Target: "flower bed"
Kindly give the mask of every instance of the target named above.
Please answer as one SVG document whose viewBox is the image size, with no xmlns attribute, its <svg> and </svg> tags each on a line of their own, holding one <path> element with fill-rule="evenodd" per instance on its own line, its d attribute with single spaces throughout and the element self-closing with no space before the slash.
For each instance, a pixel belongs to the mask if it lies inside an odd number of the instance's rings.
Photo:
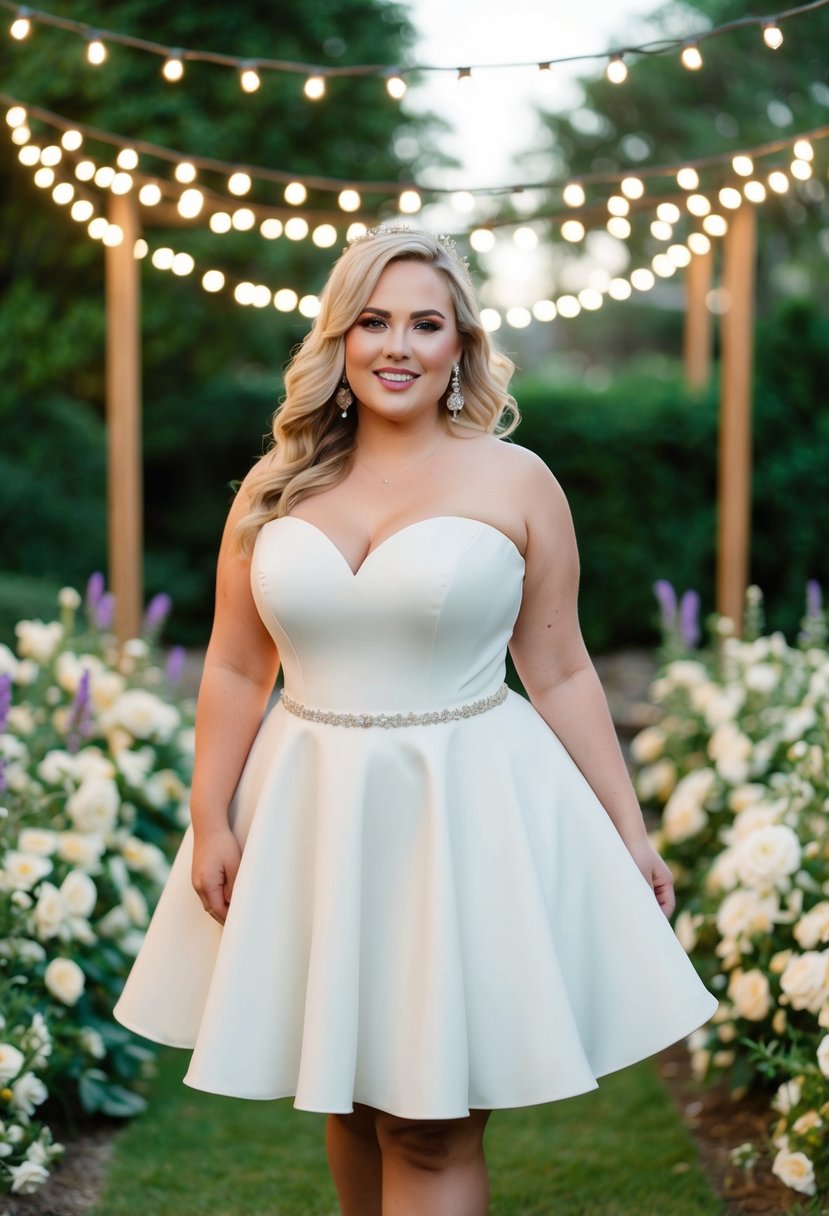
<svg viewBox="0 0 829 1216">
<path fill-rule="evenodd" d="M 829 652 L 819 589 L 811 583 L 798 645 L 790 645 L 780 633 L 763 636 L 761 594 L 751 588 L 744 641 L 736 638 L 729 620 L 715 621 L 713 648 L 702 653 L 689 650 L 695 634 L 693 600 L 678 610 L 670 587 L 657 586 L 666 630 L 665 662 L 650 692 L 661 719 L 638 734 L 632 743 L 638 793 L 643 804 L 664 808 L 656 843 L 675 873 L 678 899 L 677 934 L 721 1004 L 711 1023 L 689 1038 L 693 1071 L 701 1079 L 726 1073 L 735 1092 L 765 1087 L 777 1118 L 771 1134 L 774 1173 L 791 1188 L 809 1196 L 829 1189 L 829 746 Z M 745 1145 L 740 1158 L 750 1165 L 756 1147 Z"/>
<path fill-rule="evenodd" d="M 68 587 L 59 595 L 60 620 L 19 622 L 16 654 L 0 644 L 0 1190 L 30 1194 L 47 1179 L 50 1164 L 61 1152 L 41 1114 L 43 1110 L 68 1117 L 79 1109 L 114 1116 L 129 1116 L 145 1105 L 136 1085 L 152 1061 L 153 1051 L 112 1021 L 111 1012 L 168 871 L 168 848 L 186 820 L 192 744 L 192 706 L 177 702 L 174 688 L 182 669 L 182 651 L 171 650 L 165 672 L 157 664 L 156 639 L 170 605 L 166 596 L 155 597 L 147 609 L 143 636 L 118 647 L 109 630 L 113 606 L 99 575 L 91 577 L 84 606 L 77 591 Z"/>
</svg>

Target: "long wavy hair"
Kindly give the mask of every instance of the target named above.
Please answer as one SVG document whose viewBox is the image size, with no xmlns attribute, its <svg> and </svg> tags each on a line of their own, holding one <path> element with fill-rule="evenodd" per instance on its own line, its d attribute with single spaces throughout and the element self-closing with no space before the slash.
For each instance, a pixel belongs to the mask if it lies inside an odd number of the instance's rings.
<svg viewBox="0 0 829 1216">
<path fill-rule="evenodd" d="M 382 228 L 350 245 L 332 268 L 321 296 L 319 315 L 285 371 L 285 396 L 273 417 L 272 444 L 248 476 L 249 510 L 236 524 L 234 535 L 241 551 L 249 553 L 259 529 L 270 520 L 285 515 L 305 496 L 338 483 L 346 474 L 349 459 L 356 446 L 357 422 L 355 409 L 344 420 L 334 398 L 344 373 L 344 337 L 366 306 L 384 269 L 392 262 L 406 260 L 425 262 L 444 276 L 454 304 L 457 329 L 462 342 L 461 371 L 465 425 L 504 437 L 518 425 L 519 413 L 507 386 L 515 367 L 507 357 L 495 349 L 482 323 L 469 272 L 455 251 L 431 233 Z M 440 414 L 449 434 L 453 426 L 447 409 Z"/>
</svg>

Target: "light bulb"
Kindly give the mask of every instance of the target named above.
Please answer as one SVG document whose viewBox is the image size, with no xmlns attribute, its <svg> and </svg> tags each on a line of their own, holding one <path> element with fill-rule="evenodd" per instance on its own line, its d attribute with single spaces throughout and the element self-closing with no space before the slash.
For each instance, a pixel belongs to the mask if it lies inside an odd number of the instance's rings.
<svg viewBox="0 0 829 1216">
<path fill-rule="evenodd" d="M 632 291 L 631 285 L 628 280 L 621 278 L 613 278 L 608 286 L 608 293 L 614 300 L 624 300 L 630 298 Z"/>
<path fill-rule="evenodd" d="M 683 48 L 680 57 L 682 65 L 687 69 L 693 71 L 701 69 L 703 65 L 703 60 L 697 43 L 687 43 Z"/>
<path fill-rule="evenodd" d="M 732 187 L 723 187 L 718 194 L 720 204 L 726 209 L 735 210 L 742 205 L 742 197 L 739 190 Z"/>
<path fill-rule="evenodd" d="M 612 216 L 607 222 L 607 230 L 615 239 L 623 240 L 630 236 L 631 230 L 630 222 L 625 218 L 621 216 Z"/>
<path fill-rule="evenodd" d="M 574 295 L 566 294 L 559 297 L 555 302 L 558 315 L 567 318 L 573 318 L 579 314 L 581 310 L 581 306 L 578 300 Z"/>
<path fill-rule="evenodd" d="M 691 253 L 686 245 L 678 244 L 672 244 L 666 251 L 667 255 L 678 268 L 686 267 L 691 262 Z"/>
<path fill-rule="evenodd" d="M 814 151 L 812 145 L 808 139 L 798 139 L 793 146 L 793 153 L 795 157 L 802 160 L 811 161 L 814 157 Z"/>
<path fill-rule="evenodd" d="M 174 251 L 168 247 L 160 247 L 154 251 L 151 257 L 152 264 L 158 269 L 163 270 L 168 270 L 172 268 L 173 263 L 175 256 Z"/>
<path fill-rule="evenodd" d="M 11 139 L 14 144 L 20 146 L 26 144 L 31 137 L 31 131 L 27 126 L 21 125 L 12 129 L 11 134 Z"/>
<path fill-rule="evenodd" d="M 239 74 L 240 85 L 243 91 L 250 94 L 255 92 L 260 88 L 261 80 L 255 65 L 252 61 L 247 61 L 240 65 Z"/>
<path fill-rule="evenodd" d="M 705 231 L 709 236 L 720 237 L 724 236 L 728 229 L 728 224 L 726 220 L 723 216 L 716 214 L 710 214 L 703 219 L 702 224 Z"/>
<path fill-rule="evenodd" d="M 341 191 L 338 197 L 338 204 L 341 209 L 347 212 L 352 212 L 359 209 L 362 201 L 359 192 L 353 189 L 346 189 Z"/>
<path fill-rule="evenodd" d="M 56 145 L 50 145 L 42 149 L 40 159 L 42 164 L 48 166 L 55 166 L 62 160 L 62 151 L 60 147 Z"/>
<path fill-rule="evenodd" d="M 672 225 L 666 221 L 658 219 L 651 222 L 650 227 L 651 234 L 658 240 L 666 241 L 671 239 L 673 232 Z"/>
<path fill-rule="evenodd" d="M 745 197 L 751 202 L 757 204 L 762 203 L 766 197 L 766 189 L 762 182 L 756 180 L 752 180 L 745 183 L 743 190 Z"/>
<path fill-rule="evenodd" d="M 583 186 L 577 182 L 569 182 L 564 187 L 562 193 L 563 202 L 570 207 L 580 207 L 584 205 L 585 201 L 585 192 Z"/>
<path fill-rule="evenodd" d="M 298 216 L 294 216 L 287 221 L 284 226 L 284 234 L 289 240 L 298 241 L 303 239 L 308 236 L 309 226 L 307 222 L 304 218 Z"/>
<path fill-rule="evenodd" d="M 676 177 L 678 186 L 682 189 L 687 190 L 696 190 L 699 185 L 699 177 L 697 171 L 691 167 L 685 167 L 678 170 Z"/>
<path fill-rule="evenodd" d="M 61 182 L 53 188 L 52 197 L 56 204 L 61 205 L 66 205 L 72 201 L 75 191 L 74 186 L 68 182 Z"/>
<path fill-rule="evenodd" d="M 24 107 L 19 105 L 14 105 L 7 110 L 6 115 L 6 121 L 7 125 L 13 128 L 21 126 L 25 124 L 27 120 L 27 113 Z"/>
<path fill-rule="evenodd" d="M 177 181 L 187 185 L 195 180 L 197 173 L 195 165 L 187 161 L 178 162 L 174 171 L 174 175 Z"/>
<path fill-rule="evenodd" d="M 298 308 L 300 313 L 305 317 L 311 319 L 318 315 L 321 307 L 319 298 L 312 294 L 302 296 L 299 301 Z"/>
<path fill-rule="evenodd" d="M 139 160 L 137 152 L 132 148 L 124 148 L 119 151 L 116 161 L 118 167 L 126 171 L 130 171 L 135 170 L 138 166 Z"/>
<path fill-rule="evenodd" d="M 64 149 L 71 152 L 76 151 L 82 146 L 83 140 L 83 136 L 80 131 L 73 129 L 69 129 L 62 134 L 61 143 Z"/>
<path fill-rule="evenodd" d="M 732 160 L 732 165 L 734 172 L 743 177 L 750 177 L 753 171 L 753 162 L 751 157 L 747 155 L 735 155 Z"/>
<path fill-rule="evenodd" d="M 108 221 L 103 217 L 99 216 L 90 220 L 86 230 L 93 239 L 100 240 L 102 239 L 108 227 Z"/>
<path fill-rule="evenodd" d="M 794 159 L 791 164 L 790 169 L 792 176 L 802 181 L 808 180 L 812 175 L 813 170 L 809 161 L 798 159 Z"/>
<path fill-rule="evenodd" d="M 272 217 L 264 219 L 260 226 L 260 233 L 263 238 L 270 240 L 279 238 L 283 232 L 283 223 L 278 219 Z"/>
<path fill-rule="evenodd" d="M 644 184 L 638 177 L 630 176 L 623 179 L 620 186 L 623 195 L 630 199 L 637 199 L 643 196 L 644 192 Z"/>
<path fill-rule="evenodd" d="M 690 234 L 687 241 L 688 246 L 691 251 L 698 256 L 706 254 L 711 251 L 711 243 L 708 237 L 703 233 L 696 232 Z"/>
<path fill-rule="evenodd" d="M 785 173 L 781 171 L 772 171 L 768 177 L 768 185 L 775 193 L 782 194 L 787 192 L 789 187 L 789 180 Z"/>
<path fill-rule="evenodd" d="M 539 322 L 548 323 L 555 319 L 557 312 L 556 307 L 553 301 L 549 299 L 544 299 L 536 301 L 532 308 L 533 315 Z"/>
<path fill-rule="evenodd" d="M 589 287 L 582 290 L 578 293 L 578 299 L 582 308 L 588 311 L 595 311 L 601 308 L 604 302 L 602 294 L 594 288 Z"/>
<path fill-rule="evenodd" d="M 112 247 L 120 246 L 123 242 L 124 238 L 124 234 L 123 230 L 119 225 L 112 223 L 108 223 L 106 229 L 103 233 L 101 238 L 105 246 Z"/>
<path fill-rule="evenodd" d="M 277 291 L 274 295 L 274 305 L 277 310 L 284 312 L 288 312 L 292 311 L 297 307 L 298 301 L 298 296 L 296 292 L 291 289 L 284 288 Z"/>
<path fill-rule="evenodd" d="M 630 205 L 629 200 L 620 195 L 612 195 L 608 198 L 607 207 L 609 213 L 614 216 L 627 216 L 630 210 Z"/>
<path fill-rule="evenodd" d="M 96 167 L 94 162 L 90 160 L 81 160 L 75 167 L 75 176 L 82 181 L 88 181 L 94 178 L 96 171 Z"/>
<path fill-rule="evenodd" d="M 190 187 L 182 192 L 177 204 L 177 209 L 180 215 L 184 218 L 191 219 L 197 217 L 202 210 L 204 203 L 204 196 L 200 190 L 194 187 Z"/>
<path fill-rule="evenodd" d="M 312 240 L 315 245 L 321 248 L 328 248 L 334 245 L 337 239 L 337 232 L 335 226 L 328 224 L 322 224 L 313 229 L 312 235 Z"/>
<path fill-rule="evenodd" d="M 307 98 L 311 100 L 319 100 L 324 96 L 326 88 L 326 83 L 324 77 L 316 75 L 308 77 L 304 85 L 304 93 Z"/>
<path fill-rule="evenodd" d="M 523 226 L 516 229 L 513 234 L 513 242 L 517 248 L 526 251 L 535 249 L 538 244 L 538 235 L 531 227 Z"/>
<path fill-rule="evenodd" d="M 398 206 L 400 211 L 405 214 L 413 214 L 419 211 L 422 205 L 421 195 L 415 190 L 405 190 L 399 195 Z"/>
<path fill-rule="evenodd" d="M 202 288 L 208 292 L 213 293 L 220 291 L 224 287 L 225 281 L 225 275 L 219 270 L 212 269 L 205 272 L 202 278 Z"/>
<path fill-rule="evenodd" d="M 12 23 L 9 31 L 12 38 L 16 40 L 21 41 L 27 38 L 31 31 L 31 21 L 29 17 L 24 15 L 19 15 Z"/>
<path fill-rule="evenodd" d="M 561 226 L 561 237 L 571 243 L 576 243 L 582 240 L 585 235 L 585 226 L 578 220 L 571 219 L 563 222 Z"/>
<path fill-rule="evenodd" d="M 238 171 L 231 174 L 228 180 L 228 188 L 229 192 L 237 196 L 242 196 L 248 194 L 252 187 L 252 179 L 246 172 Z"/>
<path fill-rule="evenodd" d="M 640 291 L 646 291 L 651 289 L 655 283 L 655 277 L 652 271 L 645 268 L 641 268 L 633 271 L 630 277 L 630 281 L 633 288 Z"/>
<path fill-rule="evenodd" d="M 658 204 L 656 212 L 658 219 L 669 224 L 675 224 L 680 218 L 680 210 L 675 204 L 666 202 Z"/>
<path fill-rule="evenodd" d="M 346 241 L 352 242 L 367 234 L 367 228 L 364 223 L 357 221 L 349 225 L 346 234 Z"/>
<path fill-rule="evenodd" d="M 696 216 L 703 216 L 708 214 L 711 209 L 711 205 L 706 196 L 699 194 L 692 194 L 687 197 L 686 204 L 687 208 L 690 213 Z"/>
<path fill-rule="evenodd" d="M 664 278 L 670 277 L 675 273 L 677 268 L 674 262 L 667 253 L 658 253 L 653 258 L 651 264 L 653 272 L 658 276 Z"/>
<path fill-rule="evenodd" d="M 481 228 L 476 228 L 470 234 L 469 241 L 472 248 L 477 252 L 485 253 L 493 248 L 496 242 L 496 238 L 494 233 L 491 229 Z"/>
<path fill-rule="evenodd" d="M 255 226 L 255 215 L 251 208 L 238 208 L 232 213 L 231 218 L 232 227 L 238 231 L 249 231 Z"/>
<path fill-rule="evenodd" d="M 166 59 L 161 69 L 164 79 L 171 83 L 179 82 L 183 77 L 184 71 L 183 53 L 180 51 L 171 51 Z"/>
<path fill-rule="evenodd" d="M 389 76 L 386 81 L 386 88 L 388 93 L 393 99 L 398 100 L 402 99 L 405 95 L 408 89 L 408 85 L 404 79 L 398 76 Z"/>
<path fill-rule="evenodd" d="M 762 37 L 767 47 L 773 50 L 779 49 L 783 42 L 783 34 L 779 27 L 773 22 L 765 22 L 762 27 Z"/>
<path fill-rule="evenodd" d="M 148 242 L 143 238 L 137 238 L 134 243 L 133 250 L 133 255 L 136 260 L 141 260 L 147 257 L 149 250 Z"/>
<path fill-rule="evenodd" d="M 180 277 L 188 275 L 194 270 L 195 264 L 193 257 L 189 253 L 179 252 L 174 256 L 171 268 L 173 273 Z"/>
<path fill-rule="evenodd" d="M 607 79 L 612 83 L 617 84 L 623 83 L 627 77 L 628 71 L 621 54 L 614 54 L 609 61 L 606 70 Z"/>
<path fill-rule="evenodd" d="M 470 191 L 454 191 L 451 196 L 451 204 L 454 210 L 462 214 L 468 214 L 474 211 L 476 201 L 474 196 Z"/>
<path fill-rule="evenodd" d="M 111 166 L 103 165 L 98 168 L 94 175 L 94 180 L 95 184 L 104 189 L 110 188 L 115 176 L 115 171 Z"/>
<path fill-rule="evenodd" d="M 518 306 L 508 308 L 506 315 L 506 321 L 511 327 L 520 329 L 525 328 L 531 324 L 532 319 L 532 315 L 528 309 Z"/>
<path fill-rule="evenodd" d="M 19 149 L 18 156 L 20 163 L 29 167 L 39 164 L 40 158 L 40 150 L 36 145 L 30 144 L 26 144 Z"/>
<path fill-rule="evenodd" d="M 70 213 L 73 220 L 85 223 L 91 218 L 94 212 L 94 207 L 91 201 L 84 199 L 78 199 L 72 205 Z"/>
<path fill-rule="evenodd" d="M 231 216 L 228 212 L 218 211 L 210 215 L 209 224 L 211 231 L 217 234 L 223 234 L 229 232 L 233 226 Z"/>
<path fill-rule="evenodd" d="M 87 58 L 89 63 L 94 66 L 99 66 L 105 62 L 108 54 L 106 45 L 102 42 L 100 38 L 94 37 L 89 42 L 87 48 Z"/>
<path fill-rule="evenodd" d="M 259 308 L 263 308 L 267 307 L 271 304 L 272 294 L 269 288 L 263 284 L 255 284 L 252 299 L 252 306 Z"/>
<path fill-rule="evenodd" d="M 159 186 L 154 183 L 147 183 L 140 188 L 138 196 L 140 203 L 144 206 L 156 206 L 161 200 L 162 194 Z"/>
<path fill-rule="evenodd" d="M 290 183 L 285 187 L 284 194 L 285 201 L 291 205 L 300 205 L 307 199 L 307 190 L 301 182 L 295 181 Z"/>
<path fill-rule="evenodd" d="M 254 284 L 248 281 L 243 281 L 236 285 L 234 289 L 234 298 L 239 305 L 248 306 L 252 304 L 255 290 Z"/>
<path fill-rule="evenodd" d="M 132 189 L 133 183 L 133 179 L 130 174 L 122 171 L 115 174 L 109 187 L 114 195 L 125 195 Z"/>
</svg>

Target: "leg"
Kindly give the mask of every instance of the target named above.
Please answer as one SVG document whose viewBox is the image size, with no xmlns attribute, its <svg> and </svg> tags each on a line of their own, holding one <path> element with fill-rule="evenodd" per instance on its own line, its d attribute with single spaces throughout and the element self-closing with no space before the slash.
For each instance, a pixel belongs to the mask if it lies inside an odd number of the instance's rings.
<svg viewBox="0 0 829 1216">
<path fill-rule="evenodd" d="M 383 1216 L 487 1216 L 489 1189 L 482 1140 L 490 1111 L 474 1110 L 465 1118 L 434 1121 L 407 1120 L 378 1111 L 374 1122 L 382 1155 Z"/>
<path fill-rule="evenodd" d="M 381 1216 L 381 1157 L 374 1122 L 375 1110 L 355 1102 L 353 1114 L 329 1114 L 326 1125 L 326 1145 L 330 1170 L 339 1199 L 342 1216 Z"/>
</svg>

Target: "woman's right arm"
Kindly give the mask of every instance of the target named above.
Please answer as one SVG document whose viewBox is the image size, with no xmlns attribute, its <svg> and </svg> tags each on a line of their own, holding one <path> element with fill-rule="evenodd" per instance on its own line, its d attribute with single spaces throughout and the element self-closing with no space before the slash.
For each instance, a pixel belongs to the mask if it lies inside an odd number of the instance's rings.
<svg viewBox="0 0 829 1216">
<path fill-rule="evenodd" d="M 195 727 L 195 762 L 191 798 L 191 815 L 194 833 L 193 884 L 206 911 L 224 924 L 241 853 L 228 821 L 228 808 L 275 682 L 279 664 L 277 650 L 257 611 L 250 586 L 250 556 L 239 553 L 232 534 L 236 522 L 247 512 L 249 503 L 244 481 L 229 512 L 220 549 L 217 569 L 215 615 L 199 690 Z"/>
</svg>

